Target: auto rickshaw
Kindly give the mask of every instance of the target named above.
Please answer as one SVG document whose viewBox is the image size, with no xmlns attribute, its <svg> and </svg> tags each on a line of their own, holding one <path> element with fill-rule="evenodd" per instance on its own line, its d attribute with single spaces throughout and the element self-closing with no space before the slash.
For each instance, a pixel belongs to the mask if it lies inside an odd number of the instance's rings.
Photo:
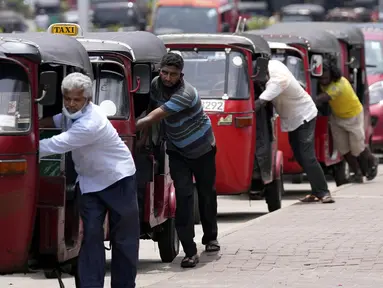
<svg viewBox="0 0 383 288">
<path fill-rule="evenodd" d="M 293 4 L 287 5 L 281 8 L 281 13 L 280 22 L 291 22 L 314 21 L 324 21 L 325 13 L 325 9 L 320 5 L 314 4 L 303 3 L 299 4 Z"/>
<path fill-rule="evenodd" d="M 371 123 L 371 119 L 369 109 L 369 95 L 365 57 L 365 42 L 363 33 L 360 28 L 349 23 L 329 22 L 314 23 L 310 22 L 299 23 L 301 24 L 287 23 L 283 23 L 285 25 L 275 24 L 267 29 L 269 30 L 280 31 L 284 29 L 301 29 L 302 26 L 310 31 L 314 31 L 319 29 L 327 31 L 336 37 L 341 47 L 341 57 L 340 57 L 343 76 L 347 78 L 352 85 L 364 108 L 364 119 L 365 131 L 366 145 L 371 146 L 373 130 Z"/>
<path fill-rule="evenodd" d="M 25 19 L 22 14 L 19 13 L 12 10 L 1 10 L 0 13 L 0 32 L 3 33 L 21 32 L 25 32 L 28 30 L 28 26 Z"/>
<path fill-rule="evenodd" d="M 218 195 L 229 195 L 247 193 L 251 190 L 258 191 L 265 197 L 269 211 L 274 211 L 281 208 L 281 197 L 283 189 L 283 181 L 281 176 L 283 169 L 283 157 L 282 152 L 278 150 L 277 139 L 276 118 L 271 103 L 257 113 L 254 113 L 254 102 L 260 93 L 255 89 L 255 85 L 250 76 L 265 74 L 267 70 L 267 65 L 259 66 L 261 62 L 268 62 L 271 53 L 267 42 L 257 35 L 244 35 L 236 34 L 232 35 L 216 34 L 170 34 L 157 36 L 164 41 L 170 51 L 181 54 L 184 60 L 184 78 L 196 88 L 203 104 L 203 108 L 210 117 L 217 144 L 216 167 L 216 190 Z"/>
<path fill-rule="evenodd" d="M 65 27 L 72 31 L 77 31 L 76 35 L 68 32 L 68 35 L 76 36 L 77 40 L 83 45 L 90 57 L 95 77 L 94 88 L 95 94 L 94 103 L 103 108 L 111 122 L 132 152 L 137 169 L 138 197 L 140 211 L 141 229 L 141 239 L 151 239 L 158 242 L 160 256 L 163 262 L 172 262 L 179 252 L 179 241 L 175 228 L 175 211 L 176 207 L 174 186 L 170 175 L 165 143 L 161 132 L 162 128 L 160 124 L 153 127 L 149 142 L 145 149 L 137 150 L 135 145 L 137 136 L 135 129 L 136 119 L 147 109 L 149 102 L 151 81 L 158 73 L 158 66 L 163 56 L 167 53 L 166 48 L 162 41 L 151 33 L 142 31 L 128 32 L 96 32 L 83 35 L 80 25 L 60 23 L 51 25 L 49 32 L 67 33 Z"/>
<path fill-rule="evenodd" d="M 4 274 L 44 269 L 47 277 L 60 276 L 61 267 L 68 265 L 68 272 L 75 273 L 75 261 L 78 255 L 82 239 L 82 227 L 77 204 L 79 192 L 75 183 L 77 177 L 70 153 L 45 157 L 39 160 L 39 140 L 61 133 L 65 128 L 39 129 L 39 119 L 61 113 L 63 105 L 61 90 L 61 81 L 70 72 L 82 72 L 93 78 L 92 67 L 87 52 L 79 42 L 72 38 L 66 36 L 47 33 L 22 33 L 20 34 L 0 34 L 0 60 L 1 64 L 0 77 L 1 100 L 0 105 L 0 139 L 1 146 L 0 169 L 0 227 L 3 232 L 0 238 L 0 273 Z M 108 225 L 106 220 L 105 225 L 105 236 L 108 231 Z"/>
<path fill-rule="evenodd" d="M 294 69 L 300 70 L 297 75 L 305 75 L 303 83 L 303 76 L 298 76 L 301 80 L 301 84 L 305 89 L 314 99 L 319 92 L 318 79 L 321 75 L 321 70 L 323 57 L 328 53 L 340 58 L 341 52 L 339 43 L 333 35 L 323 30 L 319 30 L 312 33 L 313 29 L 307 29 L 305 25 L 295 24 L 301 28 L 290 29 L 293 23 L 280 23 L 280 29 L 274 29 L 275 24 L 264 30 L 252 31 L 246 33 L 260 35 L 268 41 L 283 43 L 296 48 L 303 53 L 303 64 L 295 65 Z M 318 160 L 326 174 L 332 174 L 338 186 L 348 182 L 349 174 L 348 166 L 334 146 L 328 118 L 330 112 L 328 106 L 320 110 L 317 119 L 315 135 L 315 148 Z M 288 133 L 280 131 L 280 126 L 278 126 L 279 132 L 278 145 L 283 152 L 284 160 L 283 170 L 284 174 L 290 174 L 298 176 L 293 178 L 293 182 L 301 182 L 299 177 L 303 172 L 302 168 L 295 159 L 288 140 Z M 279 58 L 278 49 L 274 49 L 274 57 Z M 318 22 L 311 22 L 314 24 L 318 24 Z M 285 50 L 283 54 L 287 54 Z M 321 69 L 313 69 L 317 67 Z M 292 70 L 293 64 L 290 68 Z"/>
</svg>

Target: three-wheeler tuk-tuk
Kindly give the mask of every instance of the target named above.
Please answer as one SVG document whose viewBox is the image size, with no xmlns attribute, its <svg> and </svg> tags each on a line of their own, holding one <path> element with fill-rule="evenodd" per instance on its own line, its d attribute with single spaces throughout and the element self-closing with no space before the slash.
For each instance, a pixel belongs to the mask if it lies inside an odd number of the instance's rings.
<svg viewBox="0 0 383 288">
<path fill-rule="evenodd" d="M 331 22 L 323 22 L 319 23 L 303 22 L 299 26 L 293 23 L 285 23 L 285 25 L 281 25 L 275 24 L 268 28 L 278 32 L 284 27 L 291 26 L 291 29 L 298 29 L 302 25 L 311 31 L 320 29 L 331 33 L 339 42 L 341 50 L 340 59 L 343 76 L 347 78 L 352 85 L 364 108 L 364 120 L 366 145 L 371 146 L 373 130 L 371 123 L 371 119 L 369 109 L 369 93 L 365 57 L 365 42 L 362 30 L 358 27 L 349 23 Z"/>
<path fill-rule="evenodd" d="M 320 92 L 318 78 L 321 75 L 316 67 L 321 67 L 323 59 L 327 54 L 340 57 L 341 51 L 339 43 L 333 35 L 323 30 L 319 30 L 314 33 L 312 29 L 308 29 L 304 26 L 299 25 L 299 29 L 290 29 L 290 23 L 283 23 L 287 25 L 279 25 L 281 29 L 274 29 L 274 25 L 264 30 L 254 31 L 248 31 L 247 33 L 260 35 L 268 41 L 284 43 L 297 49 L 303 53 L 303 64 L 296 59 L 298 63 L 294 65 L 286 65 L 291 69 L 297 69 L 301 71 L 296 74 L 301 80 L 301 83 L 305 89 L 314 99 Z M 348 166 L 339 153 L 334 147 L 329 122 L 329 108 L 326 107 L 319 110 L 316 126 L 315 137 L 315 148 L 318 161 L 320 162 L 326 174 L 332 174 L 338 186 L 348 182 L 349 172 Z M 287 133 L 279 131 L 279 147 L 283 151 L 284 161 L 284 174 L 303 174 L 302 168 L 294 158 L 292 150 L 289 144 Z M 282 57 L 276 48 L 274 58 Z"/>
<path fill-rule="evenodd" d="M 141 239 L 151 239 L 157 242 L 162 262 L 172 262 L 179 252 L 179 241 L 175 228 L 175 211 L 176 207 L 174 186 L 169 172 L 168 157 L 165 152 L 166 148 L 161 125 L 156 125 L 152 127 L 148 143 L 144 149 L 136 150 L 136 143 L 137 137 L 135 129 L 136 120 L 147 108 L 149 103 L 151 81 L 158 74 L 160 61 L 167 51 L 163 42 L 152 33 L 142 31 L 128 32 L 98 32 L 82 34 L 81 27 L 77 25 L 60 23 L 52 25 L 49 31 L 54 32 L 67 31 L 59 27 L 70 27 L 72 31 L 77 31 L 76 39 L 82 44 L 88 53 L 93 67 L 94 79 L 94 102 L 104 110 L 113 125 L 132 152 L 137 169 L 138 197 L 140 211 L 141 233 Z"/>
<path fill-rule="evenodd" d="M 324 21 L 325 15 L 325 9 L 321 5 L 306 3 L 302 3 L 298 4 L 292 4 L 285 6 L 281 8 L 281 13 L 280 22 L 291 22 L 314 21 Z"/>
<path fill-rule="evenodd" d="M 232 35 L 216 34 L 170 34 L 159 36 L 164 42 L 170 51 L 181 54 L 184 59 L 184 78 L 196 88 L 202 101 L 203 108 L 210 117 L 217 144 L 216 167 L 216 190 L 218 195 L 227 195 L 258 191 L 266 200 L 270 212 L 281 208 L 281 197 L 283 189 L 282 173 L 283 159 L 282 152 L 278 150 L 277 140 L 276 117 L 271 103 L 255 114 L 254 102 L 260 94 L 253 81 L 251 76 L 263 74 L 264 70 L 259 73 L 258 69 L 266 69 L 267 65 L 260 66 L 261 61 L 268 62 L 271 52 L 267 42 L 259 36 L 236 34 Z"/>
<path fill-rule="evenodd" d="M 60 267 L 74 263 L 78 255 L 82 239 L 82 229 L 77 202 L 79 190 L 75 184 L 77 177 L 70 153 L 45 157 L 39 160 L 39 140 L 62 132 L 67 128 L 47 129 L 39 127 L 39 119 L 61 113 L 63 105 L 61 90 L 61 81 L 69 72 L 82 72 L 93 78 L 92 67 L 87 52 L 79 42 L 72 38 L 66 36 L 47 33 L 22 33 L 20 34 L 0 34 L 0 146 L 0 223 L 2 233 L 0 239 L 0 274 L 27 272 L 31 269 L 44 269 L 47 277 L 54 271 L 61 271 Z M 105 225 L 106 233 L 109 225 Z"/>
</svg>

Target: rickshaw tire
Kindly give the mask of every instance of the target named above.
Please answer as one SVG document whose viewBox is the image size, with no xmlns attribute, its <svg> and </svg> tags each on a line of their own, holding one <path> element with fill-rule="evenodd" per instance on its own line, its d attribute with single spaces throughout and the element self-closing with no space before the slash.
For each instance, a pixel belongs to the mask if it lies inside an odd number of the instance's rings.
<svg viewBox="0 0 383 288">
<path fill-rule="evenodd" d="M 52 270 L 44 270 L 44 277 L 47 279 L 57 279 L 58 277 L 57 278 L 57 273 L 55 269 L 50 269 Z"/>
<path fill-rule="evenodd" d="M 193 193 L 194 201 L 193 215 L 194 219 L 194 224 L 200 224 L 200 220 L 199 203 L 198 192 L 196 186 L 194 185 Z"/>
<path fill-rule="evenodd" d="M 342 186 L 340 185 L 348 184 L 349 182 L 350 173 L 350 169 L 348 166 L 347 162 L 344 160 L 342 160 L 342 161 L 334 165 L 333 170 L 333 176 L 337 187 Z M 347 172 L 348 170 L 348 174 Z"/>
<path fill-rule="evenodd" d="M 301 172 L 300 174 L 296 174 L 292 175 L 292 184 L 299 184 L 303 183 L 303 175 Z"/>
<path fill-rule="evenodd" d="M 179 253 L 180 243 L 176 230 L 175 225 L 175 218 L 170 218 L 162 224 L 164 229 L 158 234 L 158 246 L 160 254 L 160 257 L 163 263 L 170 263 L 176 258 Z"/>
<path fill-rule="evenodd" d="M 267 184 L 265 188 L 265 199 L 268 206 L 268 208 L 269 212 L 273 212 L 277 210 L 281 209 L 282 205 L 283 185 L 282 171 L 282 169 L 280 173 L 281 174 L 279 178 L 278 179 L 274 179 L 271 183 Z"/>
</svg>

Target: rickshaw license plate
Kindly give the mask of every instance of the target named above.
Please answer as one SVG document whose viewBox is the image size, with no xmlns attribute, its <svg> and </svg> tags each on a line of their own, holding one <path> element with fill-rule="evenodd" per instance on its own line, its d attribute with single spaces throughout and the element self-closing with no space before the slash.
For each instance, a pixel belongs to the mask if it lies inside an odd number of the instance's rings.
<svg viewBox="0 0 383 288">
<path fill-rule="evenodd" d="M 201 100 L 203 107 L 204 111 L 218 112 L 222 112 L 224 111 L 225 101 L 223 100 Z"/>
</svg>

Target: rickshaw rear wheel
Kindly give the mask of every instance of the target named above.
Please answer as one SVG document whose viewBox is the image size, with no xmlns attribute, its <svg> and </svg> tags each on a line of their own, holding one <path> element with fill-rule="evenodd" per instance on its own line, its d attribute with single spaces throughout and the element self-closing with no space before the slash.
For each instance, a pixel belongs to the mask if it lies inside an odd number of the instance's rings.
<svg viewBox="0 0 383 288">
<path fill-rule="evenodd" d="M 350 170 L 348 164 L 345 160 L 342 160 L 342 161 L 334 165 L 333 170 L 333 176 L 337 187 L 345 184 L 349 183 L 350 174 Z"/>
<path fill-rule="evenodd" d="M 199 204 L 198 191 L 195 185 L 194 186 L 193 194 L 194 200 L 194 206 L 193 210 L 194 223 L 196 224 L 200 224 L 200 217 Z"/>
<path fill-rule="evenodd" d="M 292 183 L 295 184 L 301 184 L 303 181 L 303 175 L 301 172 L 300 174 L 296 174 L 292 175 Z"/>
<path fill-rule="evenodd" d="M 282 169 L 280 169 L 280 174 L 278 179 L 274 179 L 271 183 L 265 185 L 265 199 L 268 206 L 269 213 L 280 209 L 282 205 L 283 186 Z"/>
<path fill-rule="evenodd" d="M 175 225 L 175 218 L 169 218 L 166 222 L 162 224 L 163 230 L 157 234 L 158 240 L 158 246 L 162 262 L 167 263 L 171 263 L 174 259 L 179 253 L 180 243 L 176 230 Z"/>
</svg>

